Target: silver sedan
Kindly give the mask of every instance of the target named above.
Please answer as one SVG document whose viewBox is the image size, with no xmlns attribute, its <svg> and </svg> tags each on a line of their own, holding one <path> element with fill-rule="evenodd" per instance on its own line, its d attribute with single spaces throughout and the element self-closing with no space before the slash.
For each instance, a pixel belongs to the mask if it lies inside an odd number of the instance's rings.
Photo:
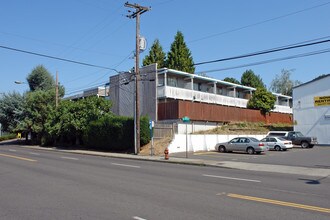
<svg viewBox="0 0 330 220">
<path fill-rule="evenodd" d="M 226 152 L 238 151 L 242 151 L 248 153 L 248 154 L 252 154 L 256 153 L 259 154 L 268 150 L 268 147 L 262 142 L 255 138 L 251 137 L 236 137 L 228 142 L 220 143 L 216 144 L 215 149 L 216 150 L 223 153 Z"/>
<path fill-rule="evenodd" d="M 271 137 L 266 137 L 261 140 L 261 142 L 262 142 L 272 150 L 281 151 L 281 150 L 286 151 L 287 149 L 291 149 L 293 148 L 292 141 L 290 141 L 280 137 L 276 137 L 270 136 Z"/>
</svg>

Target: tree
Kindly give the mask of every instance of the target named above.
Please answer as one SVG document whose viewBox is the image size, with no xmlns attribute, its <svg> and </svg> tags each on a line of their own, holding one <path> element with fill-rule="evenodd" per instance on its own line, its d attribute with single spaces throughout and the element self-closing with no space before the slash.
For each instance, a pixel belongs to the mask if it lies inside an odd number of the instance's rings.
<svg viewBox="0 0 330 220">
<path fill-rule="evenodd" d="M 241 84 L 247 86 L 255 88 L 262 87 L 266 88 L 260 76 L 255 74 L 252 70 L 246 70 L 243 74 L 241 78 Z"/>
<path fill-rule="evenodd" d="M 146 66 L 155 63 L 157 63 L 157 67 L 160 68 L 161 68 L 165 67 L 166 55 L 162 48 L 158 39 L 156 39 L 151 47 L 151 48 L 148 55 L 143 59 L 143 66 Z"/>
<path fill-rule="evenodd" d="M 30 91 L 43 90 L 47 90 L 53 88 L 55 85 L 54 79 L 53 78 L 46 68 L 42 65 L 37 65 L 28 76 L 27 79 L 30 89 Z"/>
<path fill-rule="evenodd" d="M 110 101 L 94 96 L 95 97 L 90 97 L 73 102 L 68 100 L 62 101 L 58 107 L 58 108 L 52 110 L 50 116 L 47 120 L 46 125 L 46 130 L 55 140 L 60 139 L 69 141 L 73 142 L 78 146 L 89 123 L 93 121 L 97 120 L 104 116 L 111 116 L 112 114 L 110 110 L 111 106 Z"/>
<path fill-rule="evenodd" d="M 16 92 L 12 92 L 12 93 L 5 94 L 1 97 L 0 102 L 0 122 L 2 125 L 2 130 L 10 132 L 14 132 L 19 122 L 22 117 L 24 108 L 24 96 Z"/>
<path fill-rule="evenodd" d="M 31 93 L 32 92 L 38 90 L 42 90 L 44 91 L 52 89 L 55 91 L 55 82 L 53 77 L 46 68 L 42 65 L 37 65 L 27 77 L 27 81 L 29 85 Z M 63 97 L 65 93 L 65 89 L 63 86 L 59 85 L 59 97 Z"/>
<path fill-rule="evenodd" d="M 237 79 L 230 77 L 226 77 L 223 81 L 229 82 L 237 84 L 241 84 Z"/>
<path fill-rule="evenodd" d="M 254 93 L 251 99 L 248 101 L 247 108 L 254 109 L 258 109 L 262 112 L 261 113 L 265 115 L 275 108 L 275 104 L 276 98 L 272 93 L 266 90 L 266 88 L 262 87 L 258 87 Z"/>
<path fill-rule="evenodd" d="M 178 31 L 175 37 L 174 41 L 171 45 L 171 48 L 167 56 L 166 66 L 169 68 L 178 70 L 190 73 L 194 73 L 195 69 L 193 59 L 191 53 L 186 44 L 184 40 L 184 36 L 183 36 L 182 32 Z"/>
<path fill-rule="evenodd" d="M 28 92 L 26 95 L 23 114 L 25 118 L 18 123 L 17 129 L 22 131 L 25 133 L 32 133 L 32 141 L 37 144 L 41 143 L 42 138 L 46 135 L 45 128 L 45 124 L 49 115 L 55 107 L 55 90 L 51 90 L 45 91 L 39 90 L 32 92 Z"/>
<path fill-rule="evenodd" d="M 25 133 L 31 133 L 32 141 L 37 144 L 42 143 L 44 138 L 48 137 L 45 126 L 46 121 L 50 117 L 50 113 L 55 109 L 55 101 L 56 97 L 55 92 L 55 83 L 53 78 L 46 68 L 40 65 L 33 69 L 31 73 L 26 77 L 30 87 L 30 91 L 26 93 L 24 105 L 24 110 L 22 114 L 22 120 L 18 124 L 16 129 L 21 131 Z M 60 96 L 64 96 L 64 87 L 60 85 L 59 90 Z"/>
<path fill-rule="evenodd" d="M 271 83 L 270 90 L 276 93 L 278 93 L 289 96 L 292 96 L 293 87 L 297 85 L 301 84 L 301 82 L 297 80 L 295 81 L 291 80 L 290 77 L 292 72 L 293 71 L 289 70 L 282 69 L 281 73 L 280 75 L 276 75 L 275 79 L 273 79 Z"/>
</svg>

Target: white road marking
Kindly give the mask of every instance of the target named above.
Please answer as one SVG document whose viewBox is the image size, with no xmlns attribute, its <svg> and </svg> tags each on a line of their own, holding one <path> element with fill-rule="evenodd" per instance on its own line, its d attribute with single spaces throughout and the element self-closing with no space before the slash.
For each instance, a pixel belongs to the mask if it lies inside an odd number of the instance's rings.
<svg viewBox="0 0 330 220">
<path fill-rule="evenodd" d="M 136 216 L 134 216 L 133 219 L 140 220 L 146 220 L 146 219 Z"/>
<path fill-rule="evenodd" d="M 38 153 L 31 152 L 28 154 L 35 155 L 41 155 Z"/>
<path fill-rule="evenodd" d="M 8 150 L 12 152 L 17 152 L 17 150 L 11 149 Z"/>
<path fill-rule="evenodd" d="M 78 158 L 68 157 L 60 157 L 63 159 L 76 160 L 80 160 Z"/>
<path fill-rule="evenodd" d="M 213 175 L 203 174 L 203 176 L 208 177 L 218 178 L 225 179 L 234 180 L 243 181 L 252 182 L 256 182 L 260 183 L 262 181 L 257 180 L 247 179 L 237 178 L 231 177 L 219 176 Z"/>
<path fill-rule="evenodd" d="M 140 166 L 137 166 L 124 164 L 114 163 L 110 163 L 113 165 L 120 166 L 129 167 L 136 168 L 140 168 Z"/>
</svg>

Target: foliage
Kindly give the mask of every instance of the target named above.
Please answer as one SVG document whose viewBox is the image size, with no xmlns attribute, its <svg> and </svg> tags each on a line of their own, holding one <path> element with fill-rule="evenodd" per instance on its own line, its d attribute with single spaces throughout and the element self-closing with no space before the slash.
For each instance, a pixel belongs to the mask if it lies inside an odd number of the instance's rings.
<svg viewBox="0 0 330 220">
<path fill-rule="evenodd" d="M 24 119 L 20 121 L 16 129 L 25 133 L 32 132 L 32 138 L 35 143 L 40 143 L 41 139 L 46 132 L 45 129 L 45 124 L 50 114 L 55 107 L 55 91 L 51 90 L 46 91 L 38 90 L 36 91 L 27 93 L 26 96 L 23 115 Z"/>
<path fill-rule="evenodd" d="M 157 68 L 161 68 L 165 67 L 166 55 L 164 51 L 163 53 L 163 49 L 158 39 L 156 39 L 151 47 L 151 48 L 148 55 L 143 59 L 143 66 L 146 66 L 155 63 L 157 63 Z"/>
<path fill-rule="evenodd" d="M 24 106 L 24 96 L 16 92 L 12 92 L 12 93 L 5 94 L 1 97 L 0 102 L 0 122 L 2 125 L 2 130 L 4 131 L 13 132 L 17 126 L 17 125 L 22 117 Z"/>
<path fill-rule="evenodd" d="M 85 145 L 93 149 L 97 149 L 107 151 L 125 151 L 129 150 L 132 151 L 134 147 L 134 120 L 131 118 L 120 116 L 105 116 L 98 120 L 91 122 L 88 126 L 85 133 L 84 137 Z"/>
<path fill-rule="evenodd" d="M 196 68 L 192 65 L 194 64 L 193 59 L 191 53 L 184 40 L 184 36 L 183 36 L 182 32 L 178 31 L 175 37 L 174 41 L 171 45 L 171 48 L 169 52 L 168 52 L 166 64 L 167 68 L 169 68 L 186 72 L 190 73 L 194 73 Z"/>
<path fill-rule="evenodd" d="M 112 114 L 110 111 L 111 105 L 110 101 L 94 96 L 83 99 L 74 102 L 67 100 L 61 101 L 57 109 L 53 109 L 46 123 L 46 127 L 47 131 L 50 135 L 55 141 L 64 142 L 69 142 L 72 144 L 80 145 L 83 135 L 86 130 L 89 123 L 93 121 L 97 120 L 104 116 L 111 116 Z"/>
<path fill-rule="evenodd" d="M 226 79 L 225 77 L 223 81 L 230 82 L 236 84 L 241 84 L 237 79 L 230 77 L 226 77 Z"/>
<path fill-rule="evenodd" d="M 97 149 L 107 151 L 134 151 L 134 119 L 129 117 L 119 116 L 105 116 L 100 119 L 92 122 L 88 125 L 84 138 L 85 145 L 93 149 Z M 149 121 L 149 117 L 141 117 L 140 126 L 140 142 L 141 146 L 147 144 L 150 140 Z"/>
<path fill-rule="evenodd" d="M 143 145 L 148 144 L 151 138 L 150 134 L 149 121 L 149 117 L 145 116 L 144 116 L 140 118 L 140 145 L 143 146 Z"/>
<path fill-rule="evenodd" d="M 242 75 L 241 80 L 241 84 L 245 86 L 253 87 L 254 88 L 265 87 L 265 85 L 262 80 L 260 76 L 255 74 L 252 70 L 246 70 Z"/>
<path fill-rule="evenodd" d="M 9 135 L 0 136 L 0 142 L 6 140 L 16 139 L 16 135 L 14 134 L 7 134 Z"/>
<path fill-rule="evenodd" d="M 264 114 L 264 115 L 268 113 L 273 109 L 275 108 L 275 104 L 276 98 L 272 93 L 266 90 L 266 88 L 262 87 L 258 87 L 254 93 L 251 99 L 248 101 L 247 108 L 254 109 L 258 109 L 262 112 L 260 113 Z"/>
<path fill-rule="evenodd" d="M 30 91 L 43 90 L 48 90 L 54 87 L 55 83 L 53 78 L 46 68 L 44 66 L 40 65 L 38 65 L 38 66 L 34 68 L 30 74 L 28 75 L 27 80 L 28 83 L 30 88 Z"/>
<path fill-rule="evenodd" d="M 293 71 L 289 70 L 282 69 L 281 74 L 282 75 L 276 75 L 275 79 L 273 79 L 271 83 L 270 90 L 276 93 L 278 93 L 289 96 L 292 96 L 293 87 L 298 85 L 302 83 L 296 80 L 296 81 L 291 80 L 290 77 L 292 72 Z"/>
</svg>

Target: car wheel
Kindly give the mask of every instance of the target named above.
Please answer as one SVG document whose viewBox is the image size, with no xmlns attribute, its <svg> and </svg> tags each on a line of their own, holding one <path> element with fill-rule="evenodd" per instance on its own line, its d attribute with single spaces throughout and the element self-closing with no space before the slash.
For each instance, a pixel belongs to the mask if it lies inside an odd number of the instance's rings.
<svg viewBox="0 0 330 220">
<path fill-rule="evenodd" d="M 281 151 L 281 147 L 277 145 L 273 148 L 277 151 Z"/>
<path fill-rule="evenodd" d="M 250 154 L 254 154 L 255 151 L 254 148 L 250 147 L 247 148 L 247 153 Z"/>
<path fill-rule="evenodd" d="M 226 148 L 224 146 L 220 146 L 219 148 L 219 152 L 224 153 L 226 152 Z"/>
<path fill-rule="evenodd" d="M 304 141 L 302 142 L 301 143 L 301 147 L 304 148 L 308 148 L 309 146 L 308 142 Z"/>
</svg>

